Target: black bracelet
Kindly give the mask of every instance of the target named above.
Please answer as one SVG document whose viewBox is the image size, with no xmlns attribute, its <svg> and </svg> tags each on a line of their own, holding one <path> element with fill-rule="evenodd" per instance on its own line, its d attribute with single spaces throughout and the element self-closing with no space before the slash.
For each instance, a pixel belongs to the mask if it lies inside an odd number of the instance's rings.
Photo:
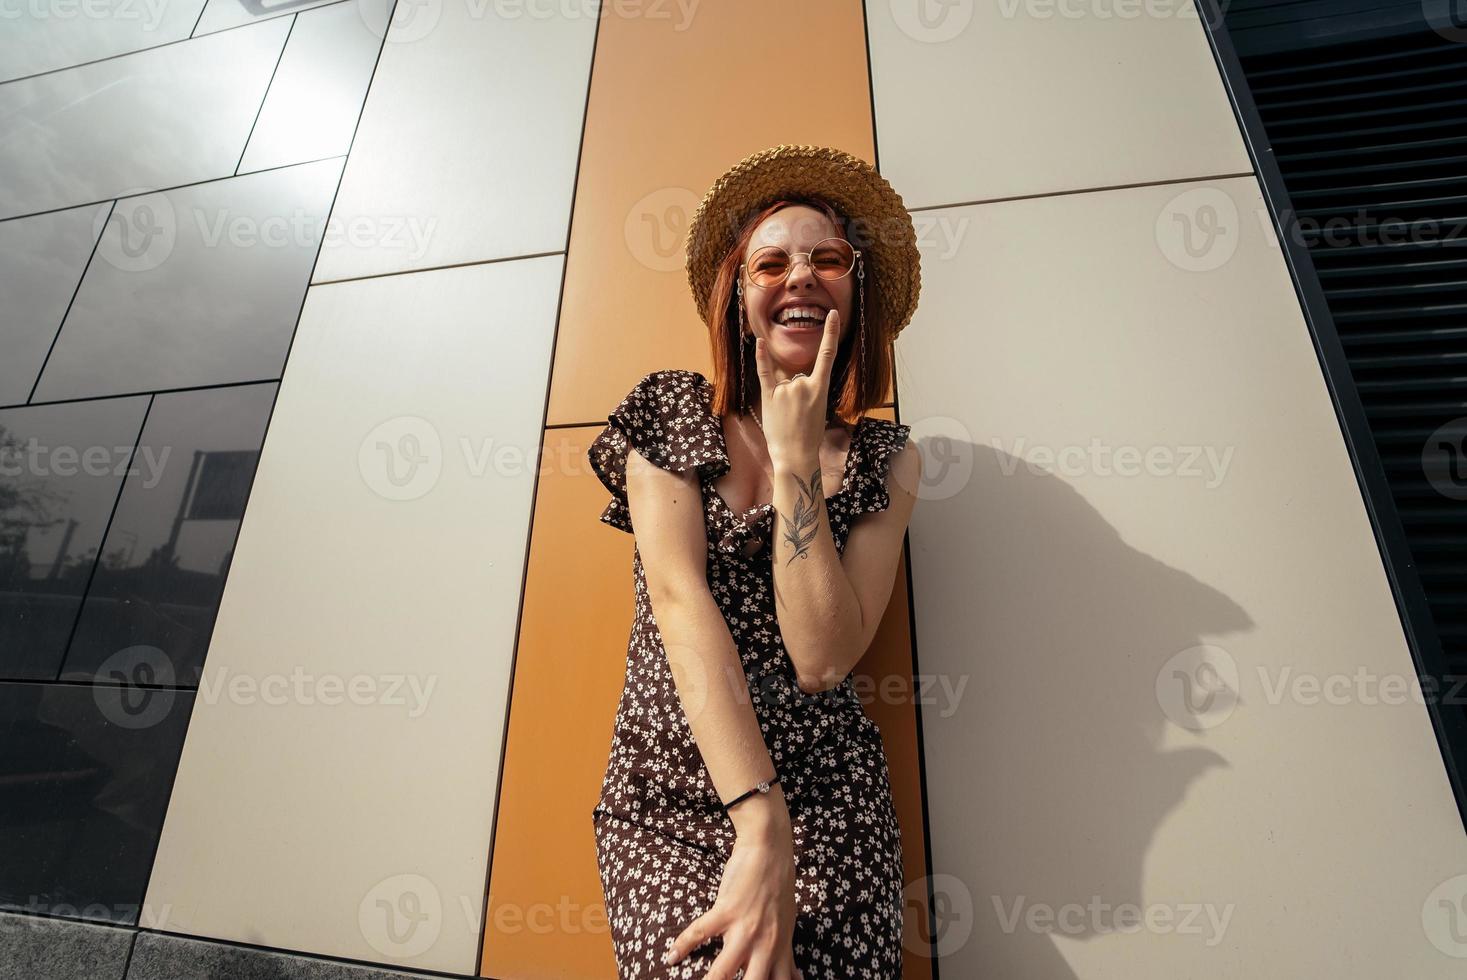
<svg viewBox="0 0 1467 980">
<path fill-rule="evenodd" d="M 758 783 L 755 787 L 749 790 L 737 797 L 733 800 L 723 805 L 725 811 L 745 799 L 756 793 L 767 794 L 771 785 L 779 782 L 779 777 L 776 775 L 769 780 Z"/>
</svg>

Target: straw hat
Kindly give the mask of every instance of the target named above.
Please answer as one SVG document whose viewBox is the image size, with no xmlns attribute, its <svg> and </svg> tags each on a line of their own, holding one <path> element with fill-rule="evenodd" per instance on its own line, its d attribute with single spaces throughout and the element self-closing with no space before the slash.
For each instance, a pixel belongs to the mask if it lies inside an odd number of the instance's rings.
<svg viewBox="0 0 1467 980">
<path fill-rule="evenodd" d="M 780 145 L 754 153 L 729 169 L 711 185 L 694 215 L 685 242 L 688 281 L 701 319 L 712 327 L 708 306 L 718 264 L 732 247 L 745 221 L 773 202 L 787 196 L 805 194 L 823 196 L 848 219 L 847 239 L 861 252 L 866 274 L 872 281 L 873 312 L 890 324 L 893 338 L 907 325 L 916 309 L 920 288 L 920 259 L 912 220 L 900 196 L 871 165 L 837 148 L 805 145 Z"/>
</svg>

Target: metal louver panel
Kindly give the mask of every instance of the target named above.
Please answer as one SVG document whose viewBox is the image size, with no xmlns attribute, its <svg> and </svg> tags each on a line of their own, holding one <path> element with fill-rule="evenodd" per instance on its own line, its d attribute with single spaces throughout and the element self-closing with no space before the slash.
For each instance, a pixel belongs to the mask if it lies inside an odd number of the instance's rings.
<svg viewBox="0 0 1467 980">
<path fill-rule="evenodd" d="M 1464 827 L 1467 823 L 1467 24 L 1448 0 L 1195 0 L 1288 262 L 1352 460 L 1416 668 L 1426 689 L 1428 711 Z"/>
<path fill-rule="evenodd" d="M 1417 32 L 1302 51 L 1242 59 L 1244 70 L 1346 355 L 1451 671 L 1467 676 L 1467 459 L 1459 459 L 1467 432 L 1467 46 L 1424 27 Z"/>
</svg>

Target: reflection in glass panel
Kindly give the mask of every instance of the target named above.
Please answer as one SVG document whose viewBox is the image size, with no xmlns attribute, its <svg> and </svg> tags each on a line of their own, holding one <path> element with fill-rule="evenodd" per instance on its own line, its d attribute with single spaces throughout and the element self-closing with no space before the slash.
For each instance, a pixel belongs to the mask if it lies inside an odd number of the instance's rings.
<svg viewBox="0 0 1467 980">
<path fill-rule="evenodd" d="M 110 204 L 99 204 L 74 209 L 0 222 L 0 406 L 26 403 L 87 262 Z"/>
<path fill-rule="evenodd" d="M 66 207 L 233 174 L 286 38 L 290 19 L 283 18 L 203 38 L 194 39 L 0 85 L 0 114 L 7 135 L 0 144 L 0 218 Z"/>
<path fill-rule="evenodd" d="M 240 166 L 241 173 L 347 153 L 383 37 L 368 26 L 368 18 L 384 24 L 393 0 L 351 0 L 298 16 Z"/>
<path fill-rule="evenodd" d="M 33 1 L 13 4 L 0 34 L 0 82 L 136 51 L 189 37 L 205 0 L 151 0 L 145 4 L 134 0 L 86 0 L 85 4 L 54 3 L 43 6 Z"/>
<path fill-rule="evenodd" d="M 139 460 L 125 484 L 61 674 L 64 679 L 105 679 L 110 673 L 109 660 L 122 651 L 146 648 L 167 661 L 168 672 L 179 685 L 197 685 L 277 384 L 271 383 L 157 395 L 139 445 Z M 156 473 L 145 467 L 155 460 Z"/>
<path fill-rule="evenodd" d="M 210 182 L 118 201 L 49 359 L 33 400 L 40 401 L 279 378 L 341 168 L 342 158 L 335 159 Z"/>
<path fill-rule="evenodd" d="M 136 925 L 194 697 L 193 692 L 112 686 L 0 683 L 0 856 L 0 907 L 71 917 Z"/>
<path fill-rule="evenodd" d="M 101 541 L 144 416 L 148 397 L 135 397 L 0 410 L 0 678 L 55 679 Z"/>
<path fill-rule="evenodd" d="M 279 16 L 337 2 L 339 0 L 209 0 L 193 36 L 231 28 L 257 20 Z"/>
</svg>

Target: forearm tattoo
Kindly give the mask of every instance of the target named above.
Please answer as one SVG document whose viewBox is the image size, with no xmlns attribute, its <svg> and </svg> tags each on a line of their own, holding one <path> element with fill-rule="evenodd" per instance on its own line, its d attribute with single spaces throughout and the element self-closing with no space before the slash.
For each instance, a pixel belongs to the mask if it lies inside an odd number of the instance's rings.
<svg viewBox="0 0 1467 980">
<path fill-rule="evenodd" d="M 789 543 L 794 552 L 786 564 L 796 559 L 808 557 L 809 546 L 814 542 L 818 526 L 819 506 L 823 499 L 823 493 L 821 469 L 818 465 L 808 482 L 795 478 L 800 491 L 800 498 L 796 501 L 792 515 L 779 515 L 784 518 L 784 540 Z"/>
</svg>

